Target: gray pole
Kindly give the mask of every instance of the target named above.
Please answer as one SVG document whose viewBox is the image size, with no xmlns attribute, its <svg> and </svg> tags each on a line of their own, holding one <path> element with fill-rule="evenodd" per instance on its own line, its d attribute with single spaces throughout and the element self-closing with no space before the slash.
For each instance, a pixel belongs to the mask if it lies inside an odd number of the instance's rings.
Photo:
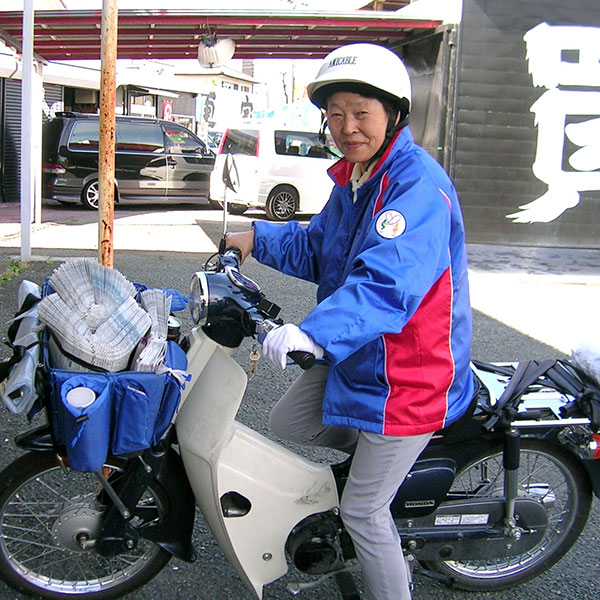
<svg viewBox="0 0 600 600">
<path fill-rule="evenodd" d="M 34 202 L 35 182 L 31 158 L 35 149 L 32 128 L 34 123 L 35 109 L 40 107 L 33 100 L 33 45 L 34 19 L 33 0 L 25 0 L 23 14 L 23 35 L 22 58 L 23 62 L 22 81 L 22 89 L 21 124 L 22 140 L 20 162 L 21 167 L 20 182 L 21 255 L 21 261 L 28 261 L 31 257 L 31 228 Z"/>
</svg>

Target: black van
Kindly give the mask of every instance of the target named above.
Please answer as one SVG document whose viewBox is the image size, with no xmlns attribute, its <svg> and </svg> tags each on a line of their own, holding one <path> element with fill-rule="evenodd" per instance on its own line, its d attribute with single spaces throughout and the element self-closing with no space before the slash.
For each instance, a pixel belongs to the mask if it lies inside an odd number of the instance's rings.
<svg viewBox="0 0 600 600">
<path fill-rule="evenodd" d="M 117 116 L 116 121 L 115 171 L 115 202 L 128 199 L 184 201 L 209 199 L 209 177 L 215 163 L 215 154 L 190 130 L 174 122 L 155 119 Z M 97 209 L 99 196 L 98 181 L 99 115 L 68 113 L 58 113 L 55 117 L 45 123 L 43 131 L 43 198 L 66 202 L 80 201 L 87 209 Z"/>
</svg>

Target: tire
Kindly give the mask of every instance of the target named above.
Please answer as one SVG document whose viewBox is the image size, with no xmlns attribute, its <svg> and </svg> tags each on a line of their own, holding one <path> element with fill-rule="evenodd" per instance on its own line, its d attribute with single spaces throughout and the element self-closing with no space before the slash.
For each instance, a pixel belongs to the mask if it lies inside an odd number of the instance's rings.
<svg viewBox="0 0 600 600">
<path fill-rule="evenodd" d="M 592 491 L 587 474 L 584 469 L 574 457 L 559 447 L 533 440 L 522 440 L 519 476 L 519 495 L 532 497 L 547 506 L 549 526 L 543 539 L 532 549 L 518 556 L 495 559 L 464 561 L 436 561 L 423 563 L 427 568 L 451 578 L 455 586 L 465 590 L 494 591 L 510 587 L 527 581 L 547 570 L 562 558 L 579 537 L 586 523 L 591 507 Z M 450 493 L 455 492 L 472 497 L 489 498 L 503 495 L 503 482 L 502 449 L 498 448 L 474 460 L 458 474 Z"/>
<path fill-rule="evenodd" d="M 241 204 L 228 203 L 228 213 L 234 215 L 242 215 L 248 210 L 248 206 Z"/>
<path fill-rule="evenodd" d="M 84 187 L 81 194 L 81 202 L 83 206 L 89 210 L 97 210 L 99 202 L 99 181 L 95 179 L 87 183 Z"/>
<path fill-rule="evenodd" d="M 169 553 L 151 542 L 140 538 L 136 548 L 111 558 L 104 558 L 92 549 L 83 549 L 78 546 L 75 537 L 87 533 L 93 538 L 104 509 L 98 481 L 93 473 L 80 473 L 58 466 L 55 455 L 51 453 L 32 452 L 21 457 L 6 468 L 0 475 L 0 577 L 9 585 L 20 592 L 38 597 L 57 599 L 91 598 L 100 599 L 117 598 L 145 584 L 165 566 L 171 557 Z M 166 511 L 165 494 L 158 484 L 152 483 L 140 501 L 146 511 L 150 509 L 152 520 Z M 103 468 L 105 475 L 113 484 L 122 472 L 125 462 L 110 457 Z M 133 524 L 141 523 L 140 516 L 133 516 Z"/>
<path fill-rule="evenodd" d="M 292 187 L 288 185 L 282 185 L 273 189 L 269 195 L 265 207 L 265 212 L 269 220 L 278 221 L 288 221 L 294 217 L 298 209 L 299 201 L 298 192 Z"/>
<path fill-rule="evenodd" d="M 230 203 L 228 201 L 227 208 L 227 213 L 234 215 L 242 215 L 248 210 L 248 206 L 242 204 Z M 223 210 L 223 202 L 212 200 L 208 200 L 212 208 Z"/>
</svg>

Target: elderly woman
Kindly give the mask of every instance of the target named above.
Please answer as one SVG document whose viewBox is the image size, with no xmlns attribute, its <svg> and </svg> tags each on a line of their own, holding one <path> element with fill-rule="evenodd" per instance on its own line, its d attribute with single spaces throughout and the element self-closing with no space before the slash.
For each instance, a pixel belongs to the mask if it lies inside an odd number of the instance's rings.
<svg viewBox="0 0 600 600">
<path fill-rule="evenodd" d="M 408 575 L 399 538 L 389 508 L 394 495 L 434 432 L 456 421 L 467 409 L 474 390 L 470 371 L 471 319 L 462 215 L 454 186 L 439 164 L 414 142 L 407 123 L 411 100 L 410 76 L 399 57 L 385 48 L 369 44 L 353 44 L 338 48 L 325 58 L 315 80 L 307 86 L 310 99 L 322 111 L 334 140 L 344 157 L 328 170 L 335 185 L 325 209 L 304 228 L 296 222 L 279 225 L 256 221 L 251 231 L 229 234 L 226 241 L 281 272 L 318 283 L 317 305 L 298 326 L 287 324 L 269 333 L 263 343 L 264 353 L 278 366 L 285 369 L 288 351 L 305 350 L 324 360 L 302 374 L 274 407 L 269 420 L 274 433 L 293 442 L 326 446 L 354 453 L 349 478 L 341 498 L 341 515 L 356 548 L 369 600 L 402 600 L 411 598 Z"/>
</svg>

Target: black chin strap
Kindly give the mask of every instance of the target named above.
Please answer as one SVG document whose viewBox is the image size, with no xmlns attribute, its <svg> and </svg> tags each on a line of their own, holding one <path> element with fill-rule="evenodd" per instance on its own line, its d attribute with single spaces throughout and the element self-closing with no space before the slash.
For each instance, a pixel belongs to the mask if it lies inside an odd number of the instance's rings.
<svg viewBox="0 0 600 600">
<path fill-rule="evenodd" d="M 327 121 L 326 116 L 324 112 L 322 112 L 321 115 L 321 124 L 319 130 L 319 140 L 324 146 L 326 142 L 326 136 L 325 132 L 328 124 Z"/>
<path fill-rule="evenodd" d="M 378 151 L 374 154 L 373 159 L 377 159 L 382 156 L 394 138 L 396 133 L 408 125 L 409 121 L 409 115 L 405 115 L 404 118 L 400 118 L 399 122 L 394 124 L 395 119 L 391 118 L 389 119 L 388 124 L 386 131 L 386 135 L 382 144 Z"/>
</svg>

